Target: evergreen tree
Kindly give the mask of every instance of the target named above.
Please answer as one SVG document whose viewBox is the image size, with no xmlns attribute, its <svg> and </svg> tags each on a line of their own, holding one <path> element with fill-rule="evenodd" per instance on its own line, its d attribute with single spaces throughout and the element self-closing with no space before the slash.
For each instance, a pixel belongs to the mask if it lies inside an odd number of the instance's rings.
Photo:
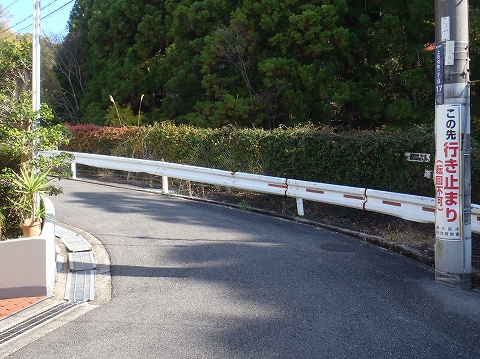
<svg viewBox="0 0 480 359">
<path fill-rule="evenodd" d="M 148 86 L 157 83 L 148 79 L 155 75 L 151 73 L 151 63 L 161 50 L 165 48 L 164 38 L 165 34 L 163 1 L 156 1 L 148 3 L 139 0 L 135 1 L 127 0 L 120 1 L 114 0 L 78 0 L 73 8 L 70 20 L 70 33 L 79 36 L 79 45 L 81 49 L 81 57 L 83 61 L 85 95 L 82 100 L 81 106 L 84 119 L 89 122 L 100 123 L 105 122 L 105 111 L 111 105 L 110 96 L 114 97 L 118 104 L 123 107 L 139 108 L 142 95 L 144 95 L 143 105 L 144 111 L 154 107 L 158 91 Z"/>
<path fill-rule="evenodd" d="M 143 97 L 142 110 L 152 122 L 166 119 L 201 126 L 217 127 L 232 123 L 243 126 L 261 126 L 268 128 L 312 122 L 344 128 L 376 128 L 380 126 L 405 126 L 416 123 L 433 121 L 433 54 L 425 46 L 434 42 L 434 4 L 426 0 L 372 0 L 361 2 L 350 0 L 204 0 L 156 0 L 146 4 L 138 0 L 77 0 L 70 17 L 70 32 L 64 45 L 67 49 L 75 43 L 77 51 L 67 50 L 63 54 L 75 53 L 80 63 L 82 78 L 76 85 L 80 106 L 79 112 L 85 122 L 104 123 L 106 113 L 114 113 L 110 96 L 114 98 L 117 106 L 136 115 Z M 476 64 L 475 56 L 478 52 L 478 21 L 472 20 L 472 44 L 471 49 L 472 69 Z M 471 13 L 478 13 L 478 5 L 472 6 Z"/>
</svg>

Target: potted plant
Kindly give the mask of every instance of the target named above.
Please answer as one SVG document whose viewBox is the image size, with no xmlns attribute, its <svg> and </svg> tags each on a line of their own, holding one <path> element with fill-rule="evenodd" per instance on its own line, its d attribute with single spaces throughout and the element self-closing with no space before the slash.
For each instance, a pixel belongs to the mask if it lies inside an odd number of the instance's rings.
<svg viewBox="0 0 480 359">
<path fill-rule="evenodd" d="M 12 200 L 14 207 L 20 211 L 22 220 L 21 225 L 25 237 L 38 236 L 41 232 L 41 224 L 44 214 L 39 195 L 49 193 L 51 188 L 50 182 L 47 178 L 50 171 L 40 172 L 30 169 L 30 170 L 22 168 L 19 173 L 15 173 L 12 182 L 14 190 L 17 195 L 15 200 Z"/>
</svg>

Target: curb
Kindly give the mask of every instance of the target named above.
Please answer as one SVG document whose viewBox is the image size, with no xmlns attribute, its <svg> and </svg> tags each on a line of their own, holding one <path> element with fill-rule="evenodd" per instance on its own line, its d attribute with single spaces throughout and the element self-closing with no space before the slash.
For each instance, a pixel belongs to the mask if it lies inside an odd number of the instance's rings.
<svg viewBox="0 0 480 359">
<path fill-rule="evenodd" d="M 26 331 L 12 337 L 12 338 L 0 345 L 0 358 L 5 358 L 18 350 L 50 332 L 74 320 L 93 309 L 108 302 L 111 298 L 111 285 L 110 258 L 104 246 L 99 240 L 89 233 L 78 228 L 62 223 L 56 222 L 56 226 L 62 227 L 80 235 L 88 241 L 92 246 L 97 265 L 95 272 L 95 296 L 94 300 L 77 304 L 70 309 L 38 325 L 34 325 Z M 10 315 L 0 321 L 0 334 L 8 331 L 24 322 L 28 321 L 44 312 L 51 310 L 55 307 L 70 302 L 65 300 L 67 277 L 69 270 L 65 245 L 56 237 L 56 242 L 60 250 L 57 257 L 57 271 L 55 280 L 55 284 L 52 296 L 45 299 Z M 23 334 L 30 334 L 27 336 Z"/>
<path fill-rule="evenodd" d="M 94 254 L 96 263 L 95 276 L 95 295 L 94 300 L 87 302 L 91 305 L 95 305 L 96 306 L 106 304 L 111 298 L 111 276 L 110 265 L 111 267 L 110 257 L 102 242 L 91 234 L 79 228 L 59 222 L 57 222 L 57 225 L 76 233 L 88 241 L 92 247 Z"/>
</svg>

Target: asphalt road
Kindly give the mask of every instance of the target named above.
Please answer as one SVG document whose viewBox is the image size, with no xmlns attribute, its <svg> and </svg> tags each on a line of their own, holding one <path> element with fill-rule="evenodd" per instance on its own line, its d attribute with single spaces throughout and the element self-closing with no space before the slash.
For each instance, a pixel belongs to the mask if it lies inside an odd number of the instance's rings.
<svg viewBox="0 0 480 359">
<path fill-rule="evenodd" d="M 436 283 L 431 269 L 410 260 L 344 235 L 268 216 L 193 201 L 74 181 L 61 181 L 65 194 L 53 198 L 58 220 L 90 232 L 104 244 L 111 258 L 112 299 L 12 354 L 11 358 L 328 358 L 480 358 L 480 294 L 447 287 Z"/>
</svg>

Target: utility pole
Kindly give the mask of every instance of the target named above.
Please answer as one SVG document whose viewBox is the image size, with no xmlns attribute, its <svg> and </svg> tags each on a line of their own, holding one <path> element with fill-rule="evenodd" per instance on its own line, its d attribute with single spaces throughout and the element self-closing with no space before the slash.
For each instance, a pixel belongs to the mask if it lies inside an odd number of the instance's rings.
<svg viewBox="0 0 480 359">
<path fill-rule="evenodd" d="M 33 0 L 33 27 L 32 50 L 32 109 L 36 112 L 36 116 L 31 127 L 31 130 L 37 130 L 40 126 L 40 116 L 39 112 L 41 105 L 41 101 L 40 92 L 41 88 L 40 84 L 41 78 L 40 72 L 41 62 L 40 55 L 41 57 L 40 36 L 40 13 L 41 7 L 40 0 Z M 40 196 L 37 192 L 35 195 L 36 206 L 40 206 Z M 37 156 L 37 152 L 32 155 Z M 38 168 L 34 170 L 38 173 Z M 38 137 L 36 141 L 40 141 Z"/>
<path fill-rule="evenodd" d="M 436 148 L 435 171 L 436 202 L 435 219 L 436 238 L 435 249 L 435 278 L 440 283 L 467 289 L 471 287 L 471 159 L 470 132 L 470 99 L 468 0 L 435 0 L 435 134 Z"/>
<path fill-rule="evenodd" d="M 41 62 L 40 57 L 40 11 L 41 7 L 40 4 L 40 0 L 33 0 L 33 32 L 32 71 L 32 105 L 34 111 L 40 111 L 40 66 Z M 34 129 L 39 127 L 39 120 L 37 115 L 37 119 L 33 125 Z"/>
</svg>

